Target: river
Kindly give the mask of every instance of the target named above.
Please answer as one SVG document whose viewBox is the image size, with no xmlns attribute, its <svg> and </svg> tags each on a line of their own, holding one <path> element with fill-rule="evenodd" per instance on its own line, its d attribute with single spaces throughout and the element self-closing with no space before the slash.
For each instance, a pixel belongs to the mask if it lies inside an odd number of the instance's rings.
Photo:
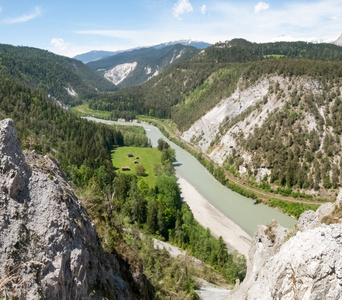
<svg viewBox="0 0 342 300">
<path fill-rule="evenodd" d="M 275 218 L 283 227 L 291 227 L 296 223 L 295 219 L 282 213 L 277 210 L 263 204 L 259 204 L 255 205 L 253 200 L 245 197 L 231 190 L 224 186 L 215 179 L 206 168 L 201 165 L 192 155 L 168 139 L 154 126 L 146 124 L 123 122 L 117 122 L 97 119 L 90 117 L 86 119 L 109 124 L 131 125 L 144 126 L 147 137 L 151 140 L 152 146 L 156 148 L 158 139 L 162 138 L 169 143 L 172 148 L 175 149 L 177 162 L 174 164 L 177 176 L 183 178 L 189 183 L 211 204 L 251 236 L 253 235 L 258 225 L 270 223 Z"/>
</svg>

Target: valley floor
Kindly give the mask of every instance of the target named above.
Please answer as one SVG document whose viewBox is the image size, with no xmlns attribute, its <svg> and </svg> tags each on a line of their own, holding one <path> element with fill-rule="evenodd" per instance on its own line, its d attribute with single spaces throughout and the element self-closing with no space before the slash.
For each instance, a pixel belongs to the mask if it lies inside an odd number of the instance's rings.
<svg viewBox="0 0 342 300">
<path fill-rule="evenodd" d="M 205 228 L 209 228 L 212 234 L 216 237 L 222 236 L 223 239 L 227 245 L 229 251 L 237 250 L 239 252 L 245 255 L 248 260 L 248 253 L 251 243 L 251 237 L 236 224 L 224 215 L 207 201 L 189 182 L 182 178 L 178 178 L 178 183 L 180 187 L 183 199 L 189 206 L 196 220 Z"/>
</svg>

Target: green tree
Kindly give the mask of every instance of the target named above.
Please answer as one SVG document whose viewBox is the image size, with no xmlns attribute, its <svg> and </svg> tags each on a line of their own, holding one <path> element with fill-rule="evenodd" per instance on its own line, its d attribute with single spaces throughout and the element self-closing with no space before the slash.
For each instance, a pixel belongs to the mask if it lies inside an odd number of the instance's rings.
<svg viewBox="0 0 342 300">
<path fill-rule="evenodd" d="M 227 247 L 221 235 L 218 240 L 216 256 L 217 256 L 218 265 L 222 268 L 228 259 L 228 252 Z"/>
</svg>

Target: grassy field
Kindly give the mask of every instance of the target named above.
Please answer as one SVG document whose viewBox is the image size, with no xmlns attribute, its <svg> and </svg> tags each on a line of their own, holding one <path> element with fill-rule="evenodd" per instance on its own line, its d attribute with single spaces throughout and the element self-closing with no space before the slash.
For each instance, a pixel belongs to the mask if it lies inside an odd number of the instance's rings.
<svg viewBox="0 0 342 300">
<path fill-rule="evenodd" d="M 123 172 L 129 174 L 135 174 L 135 167 L 138 165 L 133 162 L 137 160 L 139 164 L 144 166 L 146 171 L 146 176 L 142 177 L 146 183 L 148 183 L 150 187 L 154 187 L 156 183 L 157 178 L 154 173 L 154 165 L 161 162 L 161 152 L 156 148 L 150 148 L 128 147 L 119 147 L 114 150 L 112 154 L 112 158 L 113 164 L 117 172 Z M 128 171 L 122 171 L 122 166 L 127 166 L 131 169 Z M 133 154 L 133 157 L 128 157 L 128 154 Z M 136 159 L 137 155 L 140 159 Z"/>
<path fill-rule="evenodd" d="M 273 54 L 269 55 L 264 55 L 264 58 L 280 58 L 285 57 L 285 55 Z"/>
<path fill-rule="evenodd" d="M 93 116 L 97 118 L 106 119 L 110 119 L 110 112 L 106 111 L 93 110 L 89 108 L 88 104 L 81 104 L 83 105 L 76 106 L 71 108 L 71 111 L 75 114 L 81 117 L 89 116 Z"/>
</svg>

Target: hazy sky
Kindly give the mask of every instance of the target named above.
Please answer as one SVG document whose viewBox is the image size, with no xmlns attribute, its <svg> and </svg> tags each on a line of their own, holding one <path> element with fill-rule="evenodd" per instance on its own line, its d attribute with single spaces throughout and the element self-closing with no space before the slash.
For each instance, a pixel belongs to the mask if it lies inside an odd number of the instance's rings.
<svg viewBox="0 0 342 300">
<path fill-rule="evenodd" d="M 0 0 L 0 43 L 38 47 L 59 54 L 71 56 L 93 50 L 122 50 L 140 46 L 151 45 L 174 40 L 187 39 L 199 40 L 213 43 L 238 37 L 257 42 L 271 41 L 277 37 L 283 35 L 298 39 L 316 38 L 321 39 L 335 39 L 342 34 L 342 0 L 310 1 L 250 1 L 238 0 L 232 1 L 212 0 L 91 0 L 78 1 L 74 0 L 39 1 L 31 0 Z"/>
</svg>

